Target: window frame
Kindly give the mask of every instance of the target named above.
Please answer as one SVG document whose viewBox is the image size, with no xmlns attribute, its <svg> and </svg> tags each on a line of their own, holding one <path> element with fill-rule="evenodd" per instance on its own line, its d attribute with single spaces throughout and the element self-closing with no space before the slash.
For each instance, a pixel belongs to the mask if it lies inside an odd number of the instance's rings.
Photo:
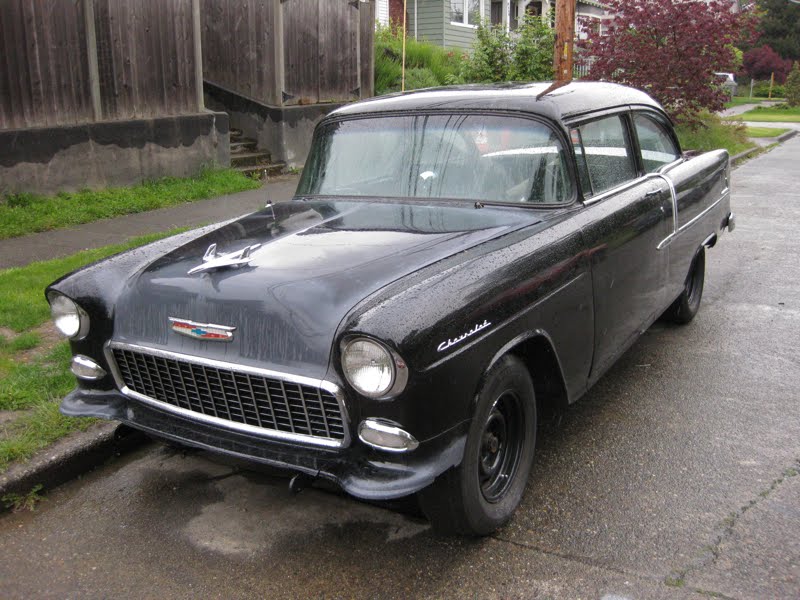
<svg viewBox="0 0 800 600">
<path fill-rule="evenodd" d="M 388 117 L 403 117 L 425 115 L 443 115 L 496 116 L 529 120 L 543 125 L 555 133 L 565 152 L 565 164 L 568 177 L 571 181 L 571 192 L 564 202 L 554 203 L 504 202 L 500 201 L 456 198 L 439 198 L 427 199 L 425 203 L 470 203 L 475 205 L 502 206 L 530 209 L 561 209 L 573 205 L 581 198 L 580 187 L 572 143 L 568 131 L 562 123 L 537 114 L 510 110 L 467 110 L 450 110 L 423 109 L 419 110 L 403 110 L 381 111 L 343 115 L 333 114 L 321 120 L 315 128 L 314 139 L 318 130 L 337 122 Z M 357 201 L 373 202 L 377 200 L 389 202 L 420 201 L 418 197 L 391 197 L 359 196 Z M 330 198 L 335 196 L 320 194 L 302 194 L 294 197 L 307 198 Z M 308 160 L 302 174 L 311 166 Z M 308 159 L 316 160 L 310 152 Z"/>
<path fill-rule="evenodd" d="M 569 134 L 569 141 L 574 158 L 576 182 L 581 188 L 581 200 L 585 205 L 597 202 L 609 195 L 639 181 L 643 176 L 637 138 L 632 128 L 633 124 L 630 115 L 630 110 L 627 106 L 622 110 L 617 108 L 600 111 L 588 115 L 583 115 L 578 119 L 565 122 L 565 126 Z M 591 172 L 585 159 L 585 148 L 583 142 L 583 135 L 579 128 L 590 123 L 614 117 L 620 118 L 626 148 L 630 154 L 631 164 L 634 174 L 633 178 L 629 179 L 601 192 L 595 192 Z M 588 196 L 578 173 L 577 155 L 572 140 L 572 130 L 576 130 L 579 136 L 588 178 L 592 187 Z"/>
<path fill-rule="evenodd" d="M 652 110 L 637 108 L 633 108 L 627 112 L 631 136 L 635 146 L 637 164 L 641 177 L 654 173 L 662 173 L 683 161 L 683 151 L 680 144 L 671 122 L 662 114 Z M 639 137 L 635 122 L 635 115 L 640 115 L 649 118 L 661 127 L 665 131 L 677 150 L 679 156 L 673 161 L 662 165 L 657 169 L 649 173 L 645 169 L 641 146 L 639 141 Z"/>
<path fill-rule="evenodd" d="M 477 29 L 479 24 L 475 24 L 469 23 L 469 13 L 467 9 L 469 0 L 457 0 L 461 3 L 463 8 L 462 13 L 462 21 L 455 21 L 452 8 L 452 0 L 450 0 L 450 24 L 454 26 L 470 28 L 471 29 Z M 479 0 L 479 6 L 480 18 L 482 21 L 485 17 L 485 0 Z"/>
</svg>

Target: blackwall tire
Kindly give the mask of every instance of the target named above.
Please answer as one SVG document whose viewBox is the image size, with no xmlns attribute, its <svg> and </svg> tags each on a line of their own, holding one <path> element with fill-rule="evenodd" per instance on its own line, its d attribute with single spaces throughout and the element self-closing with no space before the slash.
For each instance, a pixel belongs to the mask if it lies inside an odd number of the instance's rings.
<svg viewBox="0 0 800 600">
<path fill-rule="evenodd" d="M 705 249 L 701 248 L 694 258 L 682 293 L 673 303 L 664 315 L 667 320 L 677 324 L 687 324 L 694 318 L 699 310 L 702 298 L 704 285 L 705 265 Z"/>
<path fill-rule="evenodd" d="M 421 508 L 435 529 L 443 533 L 469 535 L 488 535 L 510 519 L 521 501 L 533 461 L 537 426 L 537 410 L 533 383 L 526 367 L 518 358 L 507 354 L 488 371 L 479 393 L 461 464 L 438 477 L 434 483 L 419 493 Z"/>
</svg>

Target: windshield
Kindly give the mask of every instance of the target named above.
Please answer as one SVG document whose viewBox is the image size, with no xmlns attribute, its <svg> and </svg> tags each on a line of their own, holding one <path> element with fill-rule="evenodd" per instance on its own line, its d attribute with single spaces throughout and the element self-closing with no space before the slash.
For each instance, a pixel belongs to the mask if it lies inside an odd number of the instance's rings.
<svg viewBox="0 0 800 600">
<path fill-rule="evenodd" d="M 318 130 L 297 191 L 298 195 L 330 195 L 411 198 L 444 198 L 545 204 L 562 203 L 572 198 L 572 188 L 565 151 L 554 131 L 543 123 L 523 118 L 480 115 L 417 115 L 364 118 L 333 122 Z"/>
</svg>

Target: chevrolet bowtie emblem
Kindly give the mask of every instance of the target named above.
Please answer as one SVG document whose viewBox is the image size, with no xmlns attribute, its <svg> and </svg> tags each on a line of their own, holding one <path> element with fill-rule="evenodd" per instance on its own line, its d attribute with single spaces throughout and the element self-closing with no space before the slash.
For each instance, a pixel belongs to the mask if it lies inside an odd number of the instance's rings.
<svg viewBox="0 0 800 600">
<path fill-rule="evenodd" d="M 216 341 L 229 342 L 233 340 L 235 327 L 211 324 L 204 324 L 182 319 L 168 317 L 171 324 L 171 329 L 179 334 L 205 341 Z"/>
</svg>

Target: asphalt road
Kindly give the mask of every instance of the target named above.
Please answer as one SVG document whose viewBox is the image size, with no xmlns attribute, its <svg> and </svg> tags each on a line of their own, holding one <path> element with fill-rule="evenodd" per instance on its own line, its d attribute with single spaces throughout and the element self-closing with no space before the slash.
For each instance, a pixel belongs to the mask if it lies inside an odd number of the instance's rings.
<svg viewBox="0 0 800 600">
<path fill-rule="evenodd" d="M 708 253 L 706 288 L 701 312 L 689 327 L 656 324 L 583 399 L 542 430 L 537 461 L 522 505 L 513 521 L 491 538 L 472 540 L 437 537 L 422 520 L 316 488 L 289 497 L 284 477 L 244 471 L 197 454 L 184 456 L 158 446 L 148 446 L 50 494 L 37 512 L 0 516 L 0 596 L 7 598 L 121 597 L 320 598 L 355 597 L 491 597 L 633 599 L 668 598 L 800 598 L 800 359 L 797 348 L 800 331 L 799 225 L 800 215 L 800 137 L 734 170 L 732 186 L 739 227 Z"/>
</svg>

